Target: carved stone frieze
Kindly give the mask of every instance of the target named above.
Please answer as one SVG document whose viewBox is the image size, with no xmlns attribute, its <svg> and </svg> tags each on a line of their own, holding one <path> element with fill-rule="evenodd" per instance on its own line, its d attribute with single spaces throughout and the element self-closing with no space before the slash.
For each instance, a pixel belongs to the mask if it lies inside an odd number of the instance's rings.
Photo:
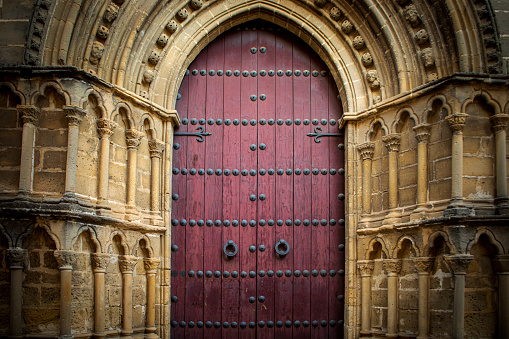
<svg viewBox="0 0 509 339">
<path fill-rule="evenodd" d="M 372 66 L 373 62 L 373 59 L 371 54 L 369 53 L 364 53 L 361 58 L 361 60 L 362 64 L 366 67 L 368 67 Z"/>
<path fill-rule="evenodd" d="M 401 138 L 399 134 L 388 134 L 390 135 L 383 136 L 382 139 L 386 147 L 389 152 L 399 152 Z"/>
<path fill-rule="evenodd" d="M 424 29 L 420 29 L 422 30 L 417 31 L 414 36 L 415 40 L 418 45 L 422 45 L 428 42 L 429 41 L 429 37 L 428 32 Z"/>
<path fill-rule="evenodd" d="M 143 137 L 143 133 L 134 129 L 130 129 L 125 131 L 126 143 L 128 148 L 133 149 L 137 149 L 142 138 Z"/>
<path fill-rule="evenodd" d="M 132 273 L 138 261 L 137 257 L 132 256 L 128 256 L 122 255 L 124 256 L 120 256 L 118 261 L 119 263 L 120 271 L 123 273 Z"/>
<path fill-rule="evenodd" d="M 419 143 L 423 142 L 427 142 L 429 141 L 431 126 L 428 124 L 422 124 L 417 126 L 413 127 L 413 131 L 416 133 L 415 137 Z"/>
<path fill-rule="evenodd" d="M 148 273 L 152 273 L 152 274 L 156 272 L 159 266 L 161 261 L 160 259 L 152 258 L 148 258 L 144 259 L 144 267 L 146 272 Z"/>
<path fill-rule="evenodd" d="M 354 29 L 354 27 L 352 23 L 348 20 L 346 20 L 342 22 L 341 27 L 342 31 L 346 34 L 350 34 Z"/>
<path fill-rule="evenodd" d="M 360 271 L 361 276 L 367 277 L 365 276 L 371 276 L 374 268 L 374 264 L 372 260 L 361 260 L 357 262 L 357 266 Z"/>
<path fill-rule="evenodd" d="M 157 41 L 156 42 L 158 46 L 162 48 L 166 46 L 168 42 L 169 39 L 167 35 L 163 33 L 159 36 L 159 37 Z"/>
<path fill-rule="evenodd" d="M 448 264 L 455 275 L 462 275 L 466 274 L 467 271 L 470 264 L 473 259 L 473 255 L 465 254 L 460 254 L 458 255 L 454 255 L 446 256 L 445 259 Z"/>
<path fill-rule="evenodd" d="M 364 39 L 359 35 L 360 36 L 356 36 L 353 40 L 353 47 L 357 50 L 361 50 L 365 45 Z"/>
<path fill-rule="evenodd" d="M 203 5 L 203 1 L 201 0 L 192 0 L 190 3 L 191 8 L 194 10 L 199 10 Z"/>
<path fill-rule="evenodd" d="M 357 146 L 357 148 L 360 153 L 362 160 L 367 160 L 372 159 L 372 158 L 374 155 L 374 143 L 370 142 L 367 142 Z"/>
<path fill-rule="evenodd" d="M 505 131 L 507 127 L 507 123 L 509 120 L 509 114 L 504 113 L 500 113 L 492 116 L 490 119 L 491 120 L 493 129 L 496 133 L 501 131 Z"/>
<path fill-rule="evenodd" d="M 177 22 L 175 20 L 171 20 L 166 24 L 165 29 L 171 34 L 175 32 L 177 30 L 178 26 Z"/>
<path fill-rule="evenodd" d="M 149 84 L 154 80 L 155 76 L 155 75 L 154 71 L 150 70 L 146 70 L 143 74 L 143 78 L 142 81 L 147 84 Z"/>
<path fill-rule="evenodd" d="M 105 253 L 93 253 L 91 257 L 92 267 L 94 271 L 103 272 L 105 272 L 110 261 L 110 255 Z"/>
<path fill-rule="evenodd" d="M 396 275 L 401 271 L 402 263 L 400 259 L 385 259 L 383 262 L 383 266 L 385 270 L 388 275 Z"/>
<path fill-rule="evenodd" d="M 66 117 L 68 121 L 69 126 L 79 126 L 86 114 L 86 111 L 80 107 L 76 106 L 63 106 L 63 109 L 66 114 Z"/>
<path fill-rule="evenodd" d="M 76 261 L 76 252 L 67 250 L 56 250 L 54 253 L 56 259 L 58 263 L 58 265 L 60 269 L 65 268 L 72 268 L 73 265 Z"/>
<path fill-rule="evenodd" d="M 150 64 L 155 65 L 159 62 L 160 58 L 160 56 L 158 52 L 154 51 L 152 51 L 149 56 L 148 60 Z"/>
<path fill-rule="evenodd" d="M 430 271 L 432 267 L 434 262 L 434 258 L 432 257 L 417 257 L 412 260 L 416 269 L 419 273 L 429 272 Z"/>
<path fill-rule="evenodd" d="M 103 55 L 105 46 L 101 42 L 95 41 L 94 41 L 92 45 L 92 48 L 89 60 L 90 60 L 90 63 L 94 65 L 98 64 Z"/>
<path fill-rule="evenodd" d="M 165 147 L 165 143 L 163 141 L 156 139 L 150 139 L 148 142 L 149 149 L 150 153 L 150 157 L 156 157 L 161 158 L 162 154 L 163 151 Z"/>
<path fill-rule="evenodd" d="M 26 123 L 34 125 L 36 124 L 39 118 L 40 114 L 40 109 L 34 106 L 30 105 L 17 105 L 17 110 L 24 124 Z"/>
<path fill-rule="evenodd" d="M 468 114 L 464 113 L 454 113 L 456 114 L 449 115 L 445 117 L 446 121 L 448 122 L 450 127 L 453 132 L 457 132 L 461 133 L 464 127 L 467 117 L 468 119 Z"/>
<path fill-rule="evenodd" d="M 407 6 L 404 9 L 405 19 L 410 23 L 411 27 L 415 28 L 419 26 L 421 23 L 420 15 L 419 14 L 416 7 L 412 4 Z"/>
<path fill-rule="evenodd" d="M 20 267 L 24 267 L 26 258 L 26 255 L 25 250 L 18 248 L 8 248 L 6 252 L 9 267 L 11 268 L 15 267 L 20 268 Z"/>
<path fill-rule="evenodd" d="M 96 33 L 96 35 L 99 39 L 106 40 L 109 34 L 109 28 L 103 25 L 100 25 Z"/>
<path fill-rule="evenodd" d="M 188 12 L 186 8 L 183 8 L 179 10 L 176 15 L 177 19 L 182 22 L 182 21 L 186 20 L 188 16 Z"/>
<path fill-rule="evenodd" d="M 339 8 L 334 6 L 330 9 L 330 16 L 332 20 L 337 21 L 340 19 L 342 14 Z"/>
<path fill-rule="evenodd" d="M 376 88 L 377 90 L 380 86 L 380 83 L 378 79 L 378 72 L 375 70 L 371 70 L 366 73 L 366 79 L 370 87 L 375 90 Z"/>
<path fill-rule="evenodd" d="M 110 3 L 107 8 L 104 15 L 104 20 L 111 23 L 112 22 L 117 18 L 119 10 L 119 7 L 113 3 Z"/>
<path fill-rule="evenodd" d="M 117 123 L 112 120 L 110 120 L 105 118 L 101 118 L 97 120 L 97 130 L 100 138 L 104 138 L 105 137 L 109 138 L 113 133 L 113 129 L 117 127 Z"/>
</svg>

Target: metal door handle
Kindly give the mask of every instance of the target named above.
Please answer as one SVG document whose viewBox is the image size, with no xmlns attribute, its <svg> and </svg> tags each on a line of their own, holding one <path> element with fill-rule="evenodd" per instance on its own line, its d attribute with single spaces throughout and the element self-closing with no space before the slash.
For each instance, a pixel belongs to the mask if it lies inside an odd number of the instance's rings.
<svg viewBox="0 0 509 339">
<path fill-rule="evenodd" d="M 288 254 L 290 249 L 290 246 L 283 238 L 276 243 L 275 248 L 276 253 L 281 257 L 283 257 Z M 282 249 L 279 248 L 282 247 Z"/>
<path fill-rule="evenodd" d="M 238 252 L 238 247 L 233 240 L 230 240 L 224 245 L 223 250 L 225 255 L 230 258 L 234 257 Z M 233 251 L 229 250 L 230 247 L 233 247 Z"/>
</svg>

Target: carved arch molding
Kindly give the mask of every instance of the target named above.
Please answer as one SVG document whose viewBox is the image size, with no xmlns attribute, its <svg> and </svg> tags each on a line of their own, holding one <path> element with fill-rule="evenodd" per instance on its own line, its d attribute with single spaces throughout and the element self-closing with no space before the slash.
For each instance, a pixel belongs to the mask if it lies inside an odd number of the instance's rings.
<svg viewBox="0 0 509 339">
<path fill-rule="evenodd" d="M 25 63 L 32 65 L 72 65 L 89 72 L 113 84 L 124 88 L 168 109 L 174 109 L 178 89 L 187 67 L 203 48 L 217 36 L 232 27 L 250 20 L 262 19 L 276 24 L 300 37 L 316 51 L 329 67 L 339 89 L 345 112 L 360 112 L 380 102 L 417 87 L 457 72 L 499 73 L 501 66 L 501 50 L 493 12 L 489 0 L 447 0 L 433 3 L 423 0 L 398 0 L 390 1 L 368 0 L 355 1 L 333 0 L 289 0 L 276 2 L 265 0 L 244 1 L 240 0 L 144 1 L 122 0 L 85 0 L 72 2 L 61 0 L 37 0 L 26 42 Z"/>
</svg>

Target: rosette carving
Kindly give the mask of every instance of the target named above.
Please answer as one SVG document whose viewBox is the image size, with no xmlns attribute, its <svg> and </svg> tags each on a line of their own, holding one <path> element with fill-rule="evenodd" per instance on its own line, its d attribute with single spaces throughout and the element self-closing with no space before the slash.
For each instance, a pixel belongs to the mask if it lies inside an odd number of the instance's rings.
<svg viewBox="0 0 509 339">
<path fill-rule="evenodd" d="M 118 262 L 119 262 L 119 266 L 122 273 L 132 273 L 138 261 L 137 257 L 131 256 L 120 256 Z"/>
</svg>

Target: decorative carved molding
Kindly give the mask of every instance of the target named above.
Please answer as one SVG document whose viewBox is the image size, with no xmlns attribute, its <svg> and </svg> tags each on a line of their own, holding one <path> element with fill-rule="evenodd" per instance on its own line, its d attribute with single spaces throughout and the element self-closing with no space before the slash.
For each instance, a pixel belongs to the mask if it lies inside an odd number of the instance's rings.
<svg viewBox="0 0 509 339">
<path fill-rule="evenodd" d="M 362 160 L 367 160 L 372 159 L 372 158 L 374 155 L 374 143 L 370 142 L 367 142 L 357 146 L 357 148 L 360 153 Z"/>
<path fill-rule="evenodd" d="M 374 262 L 371 260 L 361 260 L 357 262 L 357 266 L 360 271 L 362 277 L 363 276 L 364 277 L 371 276 L 374 268 Z"/>
<path fill-rule="evenodd" d="M 101 272 L 105 272 L 110 261 L 110 255 L 105 253 L 92 253 L 91 259 L 92 265 L 93 270 L 96 271 Z"/>
<path fill-rule="evenodd" d="M 446 121 L 448 122 L 450 127 L 453 132 L 456 132 L 461 133 L 464 127 L 467 117 L 468 119 L 468 114 L 464 113 L 454 113 L 456 114 L 449 115 L 445 117 Z"/>
<path fill-rule="evenodd" d="M 371 70 L 366 73 L 366 79 L 371 89 L 374 90 L 378 89 L 380 86 L 379 78 L 378 76 L 378 72 L 375 70 Z"/>
<path fill-rule="evenodd" d="M 118 124 L 115 122 L 111 120 L 103 118 L 97 120 L 97 125 L 98 129 L 97 130 L 100 138 L 105 138 L 103 137 L 109 138 L 113 133 L 114 128 L 116 128 Z"/>
<path fill-rule="evenodd" d="M 156 157 L 161 158 L 162 154 L 163 151 L 165 147 L 165 143 L 163 141 L 156 139 L 150 139 L 148 142 L 149 149 L 150 153 L 150 157 Z"/>
<path fill-rule="evenodd" d="M 137 149 L 142 138 L 144 136 L 143 133 L 134 129 L 130 129 L 125 131 L 126 143 L 128 148 L 133 149 Z"/>
<path fill-rule="evenodd" d="M 383 262 L 383 266 L 385 270 L 388 275 L 397 275 L 401 270 L 402 264 L 400 259 L 385 259 Z"/>
<path fill-rule="evenodd" d="M 160 259 L 152 258 L 148 258 L 144 259 L 144 266 L 145 270 L 148 274 L 152 274 L 156 273 L 161 261 Z"/>
<path fill-rule="evenodd" d="M 497 133 L 501 131 L 505 131 L 507 127 L 507 121 L 509 121 L 509 114 L 501 113 L 493 115 L 490 119 L 491 121 L 493 126 L 493 130 Z"/>
<path fill-rule="evenodd" d="M 68 121 L 69 126 L 79 126 L 86 114 L 86 111 L 80 107 L 76 106 L 63 106 L 63 109 L 66 114 L 66 117 Z"/>
<path fill-rule="evenodd" d="M 446 261 L 449 265 L 455 275 L 465 275 L 472 260 L 473 260 L 473 256 L 468 254 L 461 254 L 457 255 L 453 255 L 447 256 L 445 257 Z"/>
<path fill-rule="evenodd" d="M 414 265 L 416 269 L 419 273 L 429 272 L 430 271 L 432 267 L 434 262 L 434 258 L 432 257 L 417 257 L 413 259 Z"/>
<path fill-rule="evenodd" d="M 8 248 L 6 252 L 9 267 L 12 268 L 20 268 L 24 267 L 25 263 L 25 250 L 18 248 Z"/>
<path fill-rule="evenodd" d="M 76 252 L 72 251 L 64 250 L 56 250 L 54 253 L 56 259 L 58 263 L 59 268 L 62 269 L 67 268 L 71 268 L 72 270 L 72 267 L 76 260 Z"/>
<path fill-rule="evenodd" d="M 385 136 L 384 137 L 383 135 L 382 140 L 385 144 L 385 145 L 389 152 L 399 152 L 401 138 L 399 134 L 390 134 Z"/>
<path fill-rule="evenodd" d="M 416 7 L 412 4 L 410 4 L 404 8 L 405 19 L 409 22 L 412 27 L 415 28 L 421 25 L 421 19 Z"/>
<path fill-rule="evenodd" d="M 128 273 L 128 274 L 133 272 L 136 265 L 138 261 L 138 258 L 133 256 L 127 256 L 123 255 L 125 256 L 119 256 L 119 261 L 118 259 L 120 270 L 123 273 Z"/>
<path fill-rule="evenodd" d="M 30 124 L 35 125 L 37 122 L 40 116 L 40 109 L 32 105 L 17 105 L 16 109 L 20 115 L 21 119 L 23 120 L 23 124 L 27 123 Z"/>
<path fill-rule="evenodd" d="M 422 124 L 417 126 L 413 127 L 413 131 L 416 133 L 415 137 L 419 143 L 423 142 L 427 142 L 429 141 L 431 126 L 428 124 Z"/>
</svg>

